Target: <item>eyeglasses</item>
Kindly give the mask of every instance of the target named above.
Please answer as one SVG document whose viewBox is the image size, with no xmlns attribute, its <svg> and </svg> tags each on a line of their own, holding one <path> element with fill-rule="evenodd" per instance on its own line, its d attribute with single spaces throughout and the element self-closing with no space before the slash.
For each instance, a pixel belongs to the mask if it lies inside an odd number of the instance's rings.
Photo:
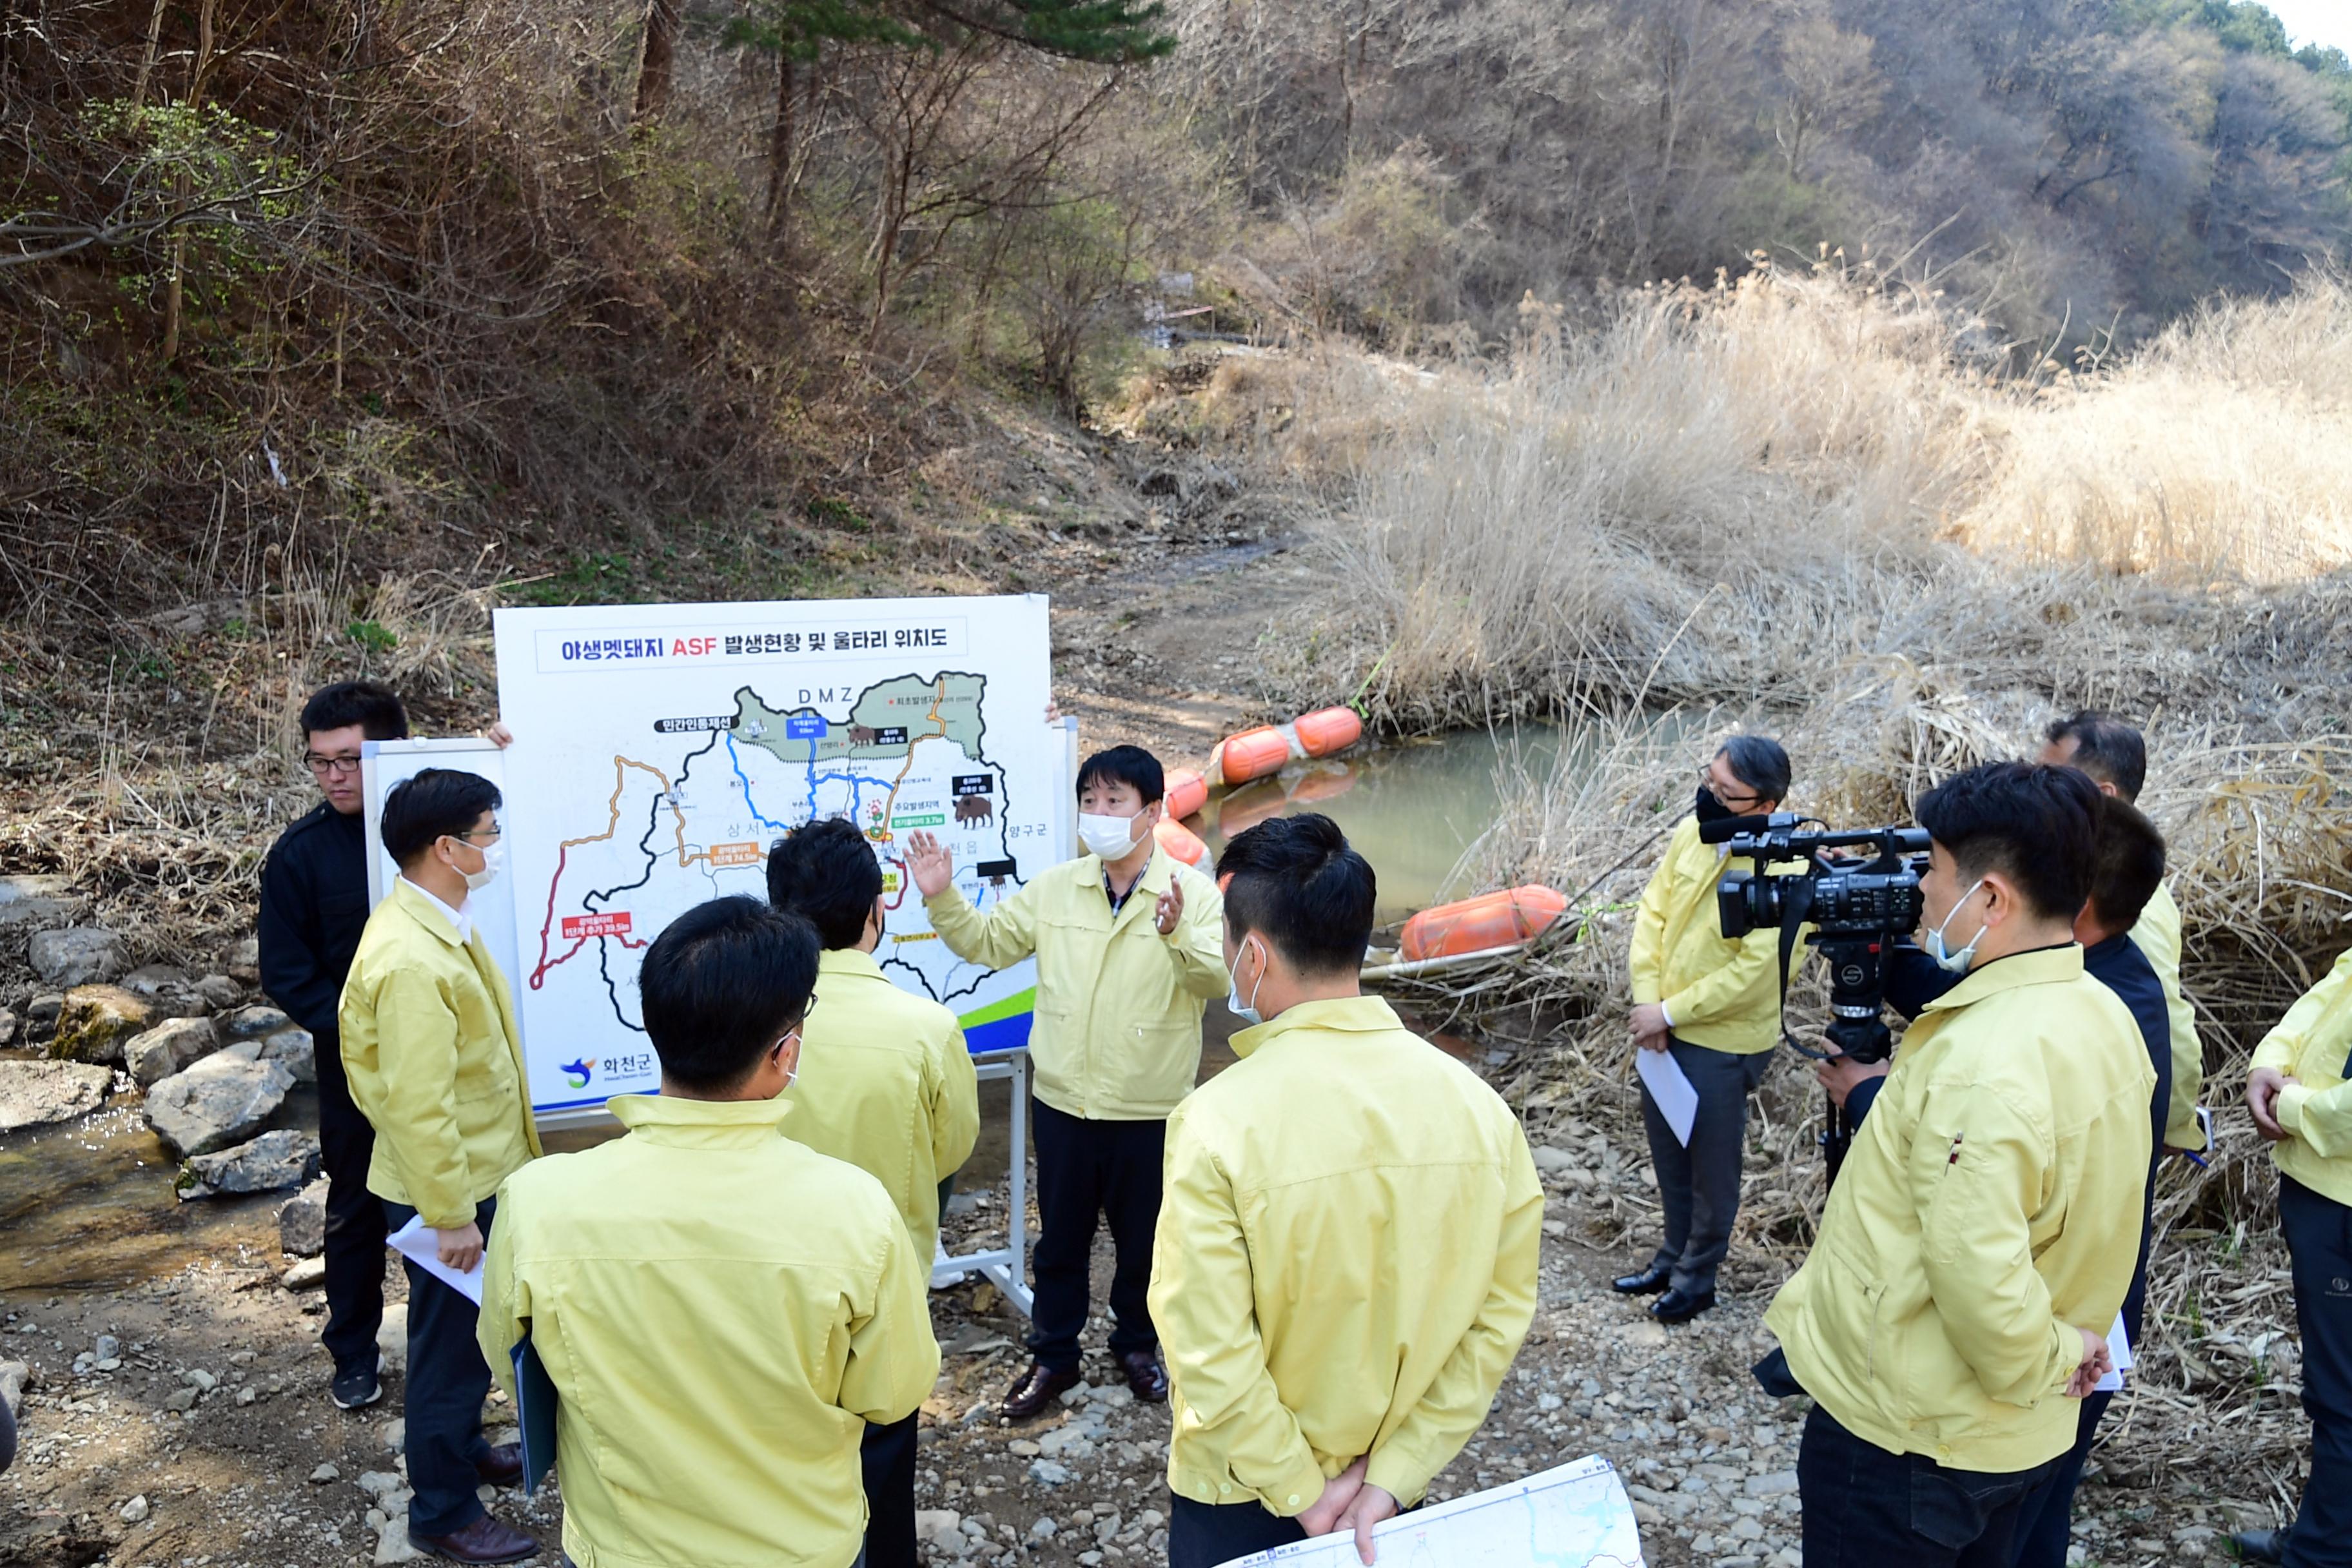
<svg viewBox="0 0 2352 1568">
<path fill-rule="evenodd" d="M 489 842 L 495 842 L 502 837 L 502 826 L 495 823 L 488 830 L 469 830 L 447 836 L 465 840 L 470 843 L 478 838 Z"/>
<path fill-rule="evenodd" d="M 1741 809 L 1737 802 L 1744 799 L 1749 805 L 1760 805 L 1765 797 L 1752 792 L 1747 792 L 1736 796 L 1727 795 L 1716 783 L 1710 763 L 1700 765 L 1697 773 L 1700 782 L 1713 792 L 1721 804 L 1737 811 Z"/>
<path fill-rule="evenodd" d="M 306 753 L 303 759 L 306 765 L 314 774 L 321 778 L 334 776 L 349 777 L 357 773 L 362 770 L 362 759 L 355 757 L 329 757 L 315 753 Z"/>
</svg>

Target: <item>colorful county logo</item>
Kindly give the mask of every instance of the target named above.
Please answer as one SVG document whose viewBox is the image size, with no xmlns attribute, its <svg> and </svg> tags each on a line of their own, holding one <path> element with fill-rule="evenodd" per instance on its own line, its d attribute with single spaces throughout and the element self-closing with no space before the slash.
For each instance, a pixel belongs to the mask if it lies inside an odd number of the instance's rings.
<svg viewBox="0 0 2352 1568">
<path fill-rule="evenodd" d="M 566 1075 L 567 1086 L 574 1090 L 587 1088 L 593 1077 L 593 1063 L 587 1059 L 583 1058 L 569 1064 L 562 1064 L 561 1070 Z"/>
</svg>

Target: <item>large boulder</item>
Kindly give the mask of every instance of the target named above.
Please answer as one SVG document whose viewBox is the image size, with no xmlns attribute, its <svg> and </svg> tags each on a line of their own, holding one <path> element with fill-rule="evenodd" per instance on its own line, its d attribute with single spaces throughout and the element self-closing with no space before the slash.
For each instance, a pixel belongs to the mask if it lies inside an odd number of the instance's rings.
<svg viewBox="0 0 2352 1568">
<path fill-rule="evenodd" d="M 315 1083 L 318 1078 L 313 1037 L 306 1031 L 296 1026 L 276 1031 L 260 1041 L 259 1060 L 278 1062 L 284 1066 L 298 1083 Z"/>
<path fill-rule="evenodd" d="M 323 1250 L 326 1210 L 329 1184 L 323 1177 L 312 1182 L 281 1205 L 278 1212 L 282 1251 L 291 1255 L 304 1258 L 319 1256 Z"/>
<path fill-rule="evenodd" d="M 112 1065 L 122 1062 L 126 1042 L 150 1029 L 157 1020 L 157 1011 L 150 1002 L 120 987 L 104 984 L 79 984 L 65 994 L 47 1053 L 52 1058 Z"/>
<path fill-rule="evenodd" d="M 0 1060 L 0 1134 L 29 1127 L 68 1121 L 98 1108 L 106 1096 L 113 1076 L 106 1067 L 67 1062 Z"/>
<path fill-rule="evenodd" d="M 294 1081 L 289 1070 L 278 1062 L 249 1060 L 237 1052 L 224 1050 L 199 1061 L 183 1072 L 157 1082 L 148 1093 L 144 1111 L 150 1125 L 171 1152 L 184 1158 L 216 1152 L 250 1137 L 282 1104 Z"/>
<path fill-rule="evenodd" d="M 217 1050 L 221 1043 L 211 1020 L 201 1017 L 173 1018 L 131 1039 L 123 1047 L 125 1067 L 142 1089 L 191 1066 Z"/>
<path fill-rule="evenodd" d="M 284 1012 L 273 1006 L 257 1004 L 237 1008 L 220 1016 L 217 1021 L 223 1039 L 231 1042 L 260 1038 L 280 1032 L 291 1026 L 291 1020 Z"/>
<path fill-rule="evenodd" d="M 38 932 L 30 940 L 29 962 L 41 981 L 63 989 L 113 980 L 127 968 L 127 950 L 119 935 L 101 927 L 74 927 Z"/>
<path fill-rule="evenodd" d="M 177 1190 L 182 1200 L 280 1190 L 303 1184 L 318 1173 L 320 1156 L 319 1142 L 310 1135 L 288 1129 L 268 1131 L 243 1144 L 189 1158 Z"/>
</svg>

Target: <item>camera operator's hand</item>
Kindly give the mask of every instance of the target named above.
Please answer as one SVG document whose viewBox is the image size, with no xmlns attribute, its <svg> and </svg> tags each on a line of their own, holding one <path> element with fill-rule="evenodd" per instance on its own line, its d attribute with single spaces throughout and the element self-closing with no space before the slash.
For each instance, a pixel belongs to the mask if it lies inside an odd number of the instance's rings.
<svg viewBox="0 0 2352 1568">
<path fill-rule="evenodd" d="M 2081 1400 L 2095 1390 L 2096 1384 L 2115 1370 L 2112 1352 L 2105 1337 L 2077 1326 L 2077 1331 L 2083 1338 L 2085 1356 L 2070 1378 L 2064 1391 L 2067 1397 Z"/>
<path fill-rule="evenodd" d="M 1885 1077 L 1891 1069 L 1891 1060 L 1883 1060 L 1866 1064 L 1846 1056 L 1840 1056 L 1815 1063 L 1815 1077 L 1834 1103 L 1842 1109 L 1845 1107 L 1850 1094 L 1854 1088 L 1867 1079 Z"/>
<path fill-rule="evenodd" d="M 1638 1004 L 1633 1009 L 1628 1022 L 1635 1043 L 1640 1048 L 1661 1052 L 1667 1050 L 1670 1036 L 1670 1027 L 1663 1006 L 1657 1004 Z"/>
<path fill-rule="evenodd" d="M 2284 1088 L 2295 1084 L 2298 1080 L 2273 1068 L 2255 1068 L 2249 1073 L 2245 1095 L 2246 1103 L 2259 1133 L 2267 1141 L 2279 1142 L 2291 1135 L 2276 1119 L 2277 1099 Z"/>
</svg>

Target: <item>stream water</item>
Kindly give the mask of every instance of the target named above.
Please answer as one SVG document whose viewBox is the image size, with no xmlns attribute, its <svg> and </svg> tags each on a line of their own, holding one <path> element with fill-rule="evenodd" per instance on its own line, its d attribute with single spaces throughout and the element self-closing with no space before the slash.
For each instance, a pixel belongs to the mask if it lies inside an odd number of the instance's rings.
<svg viewBox="0 0 2352 1568">
<path fill-rule="evenodd" d="M 172 1191 L 176 1166 L 146 1127 L 135 1095 L 120 1095 L 79 1122 L 0 1137 L 0 1297 L 47 1290 L 117 1289 L 179 1269 L 194 1258 L 277 1257 L 275 1211 L 285 1194 L 181 1204 Z M 1379 877 L 1379 921 L 1391 925 L 1417 909 L 1465 891 L 1447 883 L 1466 848 L 1493 824 L 1499 798 L 1496 768 L 1507 760 L 1543 777 L 1561 750 L 1563 731 L 1544 725 L 1500 735 L 1467 731 L 1429 741 L 1364 747 L 1344 758 L 1300 764 L 1213 800 L 1192 823 L 1215 852 L 1233 835 L 1274 815 L 1313 810 L 1331 816 L 1374 866 Z M 1010 1100 L 1004 1084 L 982 1086 L 983 1127 L 963 1184 L 982 1187 L 1003 1177 L 1007 1156 Z M 1219 1002 L 1205 1019 L 1202 1077 L 1212 1076 L 1234 1059 L 1225 1043 L 1236 1023 Z M 316 1130 L 316 1091 L 304 1086 L 271 1124 Z M 599 1142 L 601 1134 L 576 1132 L 549 1137 L 551 1151 Z"/>
</svg>

